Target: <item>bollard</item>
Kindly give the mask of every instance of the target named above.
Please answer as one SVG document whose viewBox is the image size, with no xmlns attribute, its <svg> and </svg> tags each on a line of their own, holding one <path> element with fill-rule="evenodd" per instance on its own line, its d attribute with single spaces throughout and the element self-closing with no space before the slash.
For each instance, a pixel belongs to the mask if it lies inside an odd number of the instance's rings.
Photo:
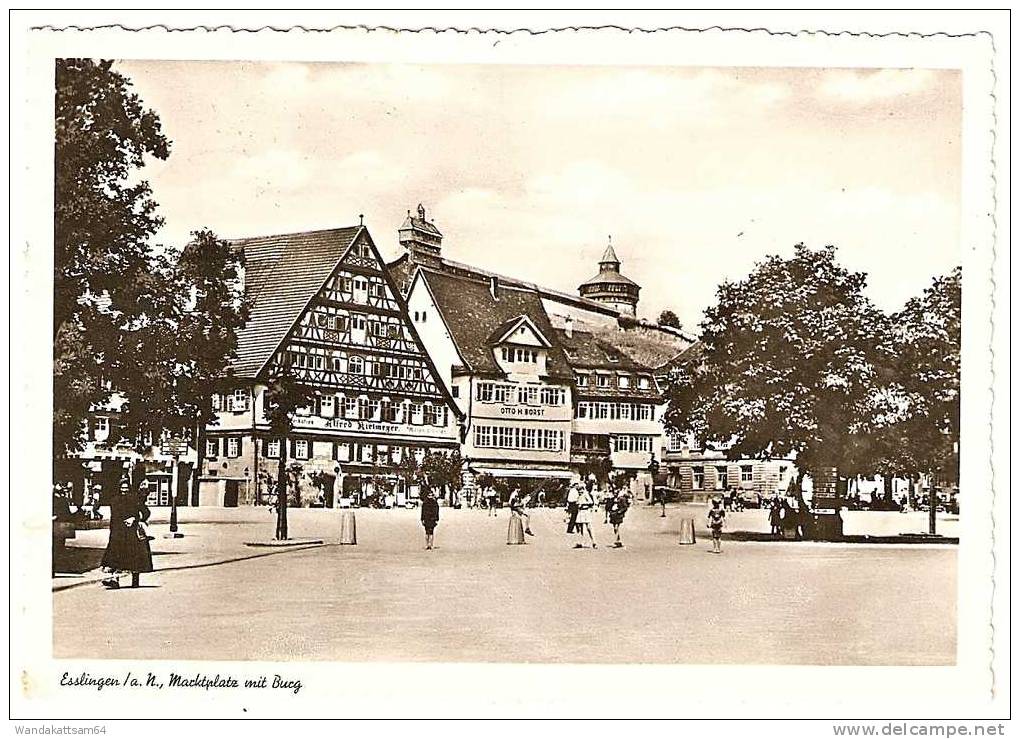
<svg viewBox="0 0 1020 739">
<path fill-rule="evenodd" d="M 696 543 L 696 541 L 693 518 L 681 518 L 679 545 L 692 545 Z"/>
<path fill-rule="evenodd" d="M 525 544 L 524 534 L 522 520 L 520 516 L 516 514 L 511 514 L 508 526 L 507 545 L 521 545 Z"/>
<path fill-rule="evenodd" d="M 357 545 L 356 524 L 356 519 L 354 509 L 341 509 L 340 516 L 340 538 L 339 543 L 342 545 Z"/>
</svg>

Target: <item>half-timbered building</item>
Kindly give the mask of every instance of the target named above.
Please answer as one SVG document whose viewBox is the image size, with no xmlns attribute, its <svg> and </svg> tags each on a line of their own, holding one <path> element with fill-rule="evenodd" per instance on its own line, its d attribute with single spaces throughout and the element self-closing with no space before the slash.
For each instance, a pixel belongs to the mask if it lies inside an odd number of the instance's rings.
<svg viewBox="0 0 1020 739">
<path fill-rule="evenodd" d="M 232 244 L 245 254 L 245 294 L 251 305 L 250 319 L 239 335 L 234 389 L 214 399 L 216 422 L 206 427 L 200 483 L 201 503 L 225 505 L 263 502 L 271 486 L 283 443 L 288 445 L 288 459 L 300 466 L 305 494 L 320 495 L 327 506 L 337 497 L 359 498 L 371 493 L 379 480 L 398 485 L 397 465 L 410 454 L 419 458 L 428 449 L 451 451 L 458 447 L 461 415 L 408 317 L 405 301 L 389 278 L 367 228 L 359 227 L 233 240 Z M 283 364 L 298 381 L 315 392 L 311 403 L 297 412 L 287 439 L 273 437 L 264 413 L 267 379 Z M 309 483 L 316 471 L 319 485 L 317 490 Z"/>
</svg>

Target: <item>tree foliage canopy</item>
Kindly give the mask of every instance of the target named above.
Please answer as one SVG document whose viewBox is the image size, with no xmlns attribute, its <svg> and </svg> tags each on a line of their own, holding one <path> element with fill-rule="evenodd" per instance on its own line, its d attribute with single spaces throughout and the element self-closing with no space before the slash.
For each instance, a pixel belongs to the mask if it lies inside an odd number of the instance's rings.
<svg viewBox="0 0 1020 739">
<path fill-rule="evenodd" d="M 657 323 L 662 326 L 666 326 L 680 329 L 681 325 L 680 319 L 674 311 L 667 309 L 661 312 L 658 318 Z"/>
<path fill-rule="evenodd" d="M 935 278 L 922 295 L 912 299 L 892 317 L 892 330 L 896 348 L 893 379 L 888 389 L 893 408 L 882 421 L 882 427 L 875 440 L 875 455 L 883 473 L 911 476 L 923 473 L 935 473 L 952 480 L 958 480 L 960 419 L 962 272 L 958 266 L 950 274 Z"/>
<path fill-rule="evenodd" d="M 675 370 L 668 391 L 667 425 L 679 431 L 694 434 L 699 441 L 728 447 L 731 457 L 773 457 L 795 455 L 803 469 L 826 465 L 850 472 L 868 466 L 867 442 L 886 401 L 881 389 L 888 375 L 891 353 L 889 319 L 864 296 L 865 275 L 848 271 L 836 262 L 834 247 L 812 250 L 799 243 L 792 258 L 768 257 L 743 281 L 720 285 L 717 304 L 707 310 L 695 359 Z"/>
<path fill-rule="evenodd" d="M 91 408 L 108 400 L 112 389 L 120 389 L 131 381 L 154 385 L 152 410 L 157 407 L 160 383 L 153 372 L 140 372 L 137 362 L 162 351 L 168 339 L 165 328 L 147 317 L 165 310 L 168 261 L 158 258 L 148 241 L 161 225 L 148 183 L 133 178 L 148 156 L 164 160 L 169 154 L 169 143 L 162 133 L 157 114 L 144 108 L 125 77 L 112 70 L 112 62 L 83 59 L 62 59 L 55 63 L 54 311 L 54 445 L 57 456 L 80 449 L 82 424 Z M 136 403 L 137 418 L 143 418 L 142 404 Z M 153 324 L 147 331 L 137 332 L 145 324 Z"/>
</svg>

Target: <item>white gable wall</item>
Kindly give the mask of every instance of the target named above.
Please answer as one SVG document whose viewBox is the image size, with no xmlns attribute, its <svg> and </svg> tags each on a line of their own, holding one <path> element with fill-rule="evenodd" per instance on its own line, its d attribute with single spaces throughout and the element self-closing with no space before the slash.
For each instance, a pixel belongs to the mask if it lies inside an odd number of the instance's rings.
<svg viewBox="0 0 1020 739">
<path fill-rule="evenodd" d="M 448 331 L 424 279 L 419 276 L 413 282 L 412 288 L 407 298 L 408 314 L 424 345 L 425 350 L 429 355 L 447 389 L 452 392 L 452 366 L 462 365 L 463 361 Z M 459 392 L 456 401 L 460 410 L 467 413 L 466 400 L 467 393 Z"/>
</svg>

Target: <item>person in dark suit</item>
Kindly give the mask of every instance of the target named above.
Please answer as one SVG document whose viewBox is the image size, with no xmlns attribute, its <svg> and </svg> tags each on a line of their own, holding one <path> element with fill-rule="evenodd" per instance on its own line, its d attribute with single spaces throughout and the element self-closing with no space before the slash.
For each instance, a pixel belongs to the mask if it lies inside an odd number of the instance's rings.
<svg viewBox="0 0 1020 739">
<path fill-rule="evenodd" d="M 131 587 L 139 587 L 140 573 L 153 571 L 152 559 L 148 535 L 143 524 L 150 518 L 150 512 L 144 502 L 141 492 L 133 492 L 126 482 L 119 493 L 111 502 L 110 532 L 108 544 L 102 560 L 102 566 L 109 576 L 102 581 L 103 586 L 112 589 L 120 588 L 119 577 L 124 572 L 131 572 Z"/>
<path fill-rule="evenodd" d="M 439 520 L 439 504 L 437 499 L 431 489 L 426 489 L 423 494 L 422 498 L 420 518 L 425 531 L 425 550 L 431 550 L 434 548 L 434 532 Z"/>
</svg>

